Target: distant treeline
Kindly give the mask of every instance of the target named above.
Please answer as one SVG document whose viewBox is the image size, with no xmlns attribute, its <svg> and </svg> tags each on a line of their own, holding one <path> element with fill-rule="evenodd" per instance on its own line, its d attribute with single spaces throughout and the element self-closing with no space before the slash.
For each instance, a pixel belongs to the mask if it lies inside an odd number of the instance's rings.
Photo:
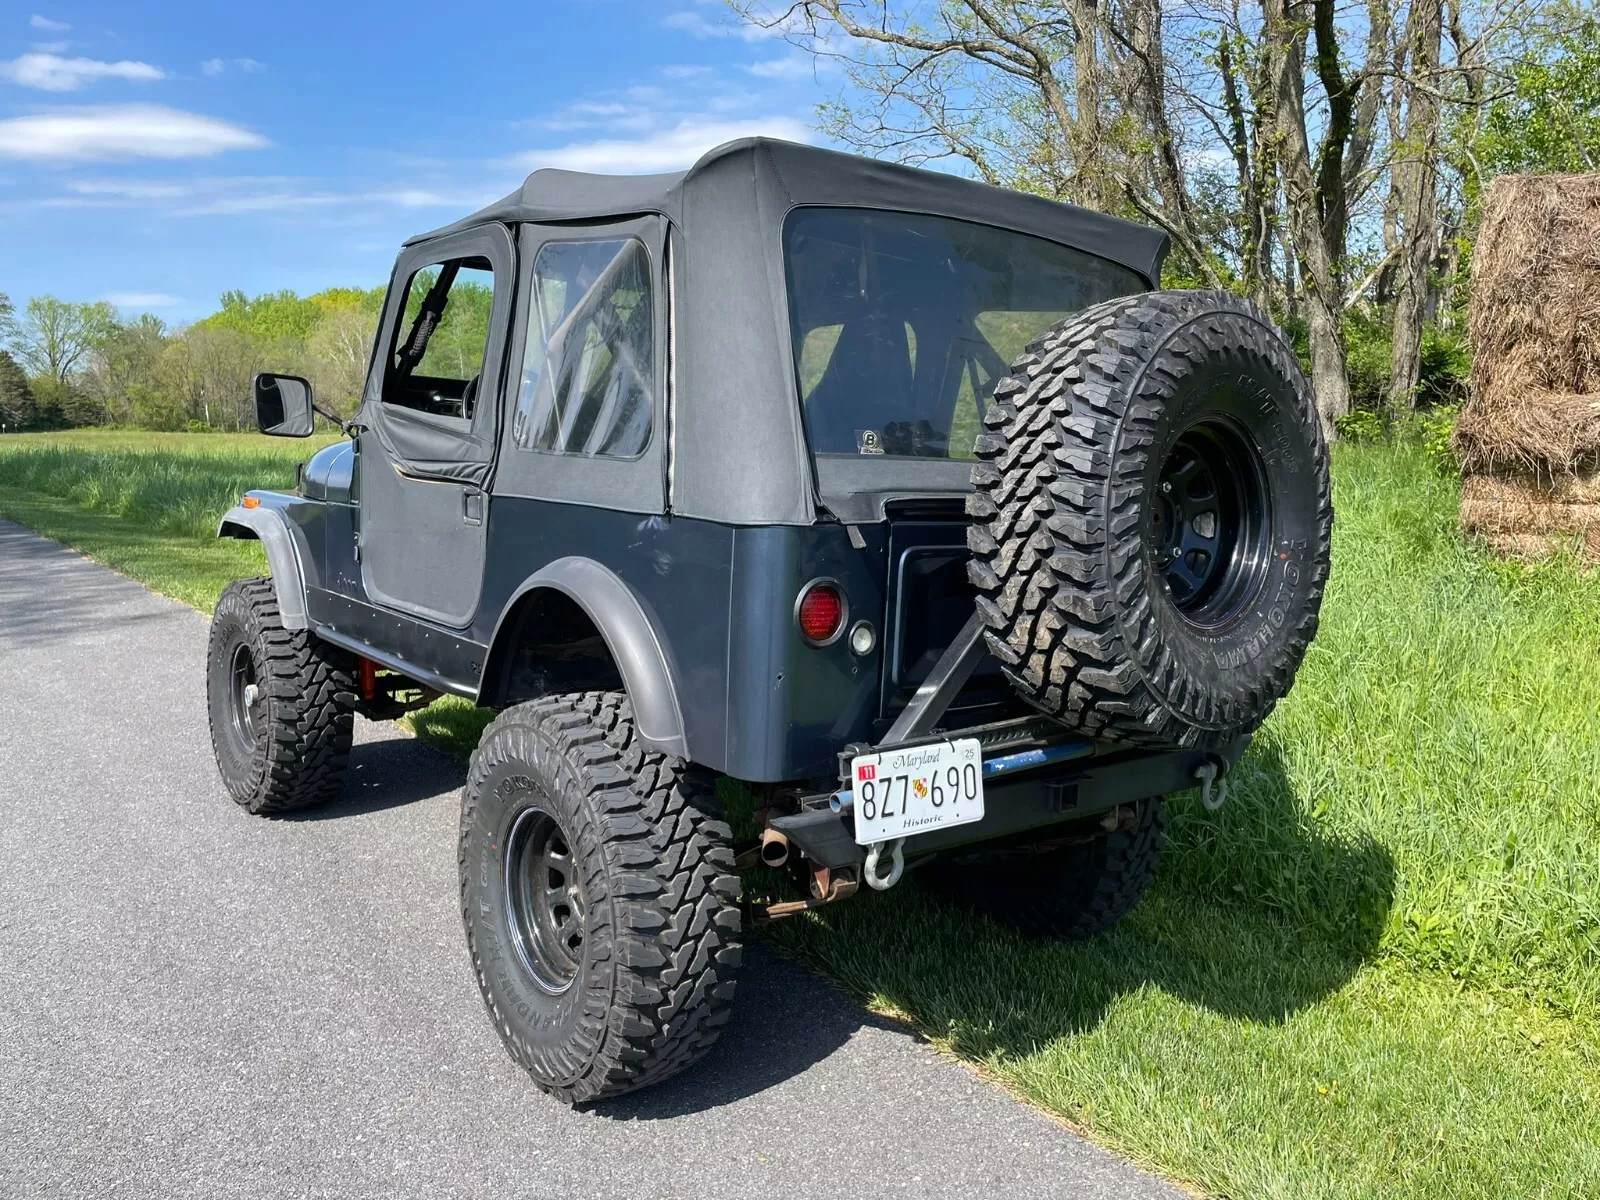
<svg viewBox="0 0 1600 1200">
<path fill-rule="evenodd" d="M 124 321 L 108 302 L 76 303 L 46 295 L 33 298 L 19 311 L 0 293 L 0 425 L 5 432 L 98 425 L 116 425 L 158 430 L 209 429 L 236 430 L 253 427 L 251 380 L 258 371 L 278 369 L 311 378 L 320 402 L 342 413 L 353 412 L 363 383 L 384 291 L 335 287 L 304 298 L 289 290 L 249 298 L 238 290 L 223 295 L 218 311 L 187 326 L 172 327 L 148 312 Z"/>
</svg>

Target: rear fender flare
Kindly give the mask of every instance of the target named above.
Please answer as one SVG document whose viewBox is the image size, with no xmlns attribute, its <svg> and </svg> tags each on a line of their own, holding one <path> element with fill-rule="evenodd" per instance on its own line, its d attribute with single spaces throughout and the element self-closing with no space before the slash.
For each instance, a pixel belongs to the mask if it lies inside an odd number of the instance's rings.
<svg viewBox="0 0 1600 1200">
<path fill-rule="evenodd" d="M 275 589 L 281 622 L 286 629 L 303 631 L 308 625 L 304 573 L 294 539 L 285 517 L 276 509 L 265 507 L 249 508 L 234 506 L 221 518 L 217 533 L 218 538 L 253 539 L 260 541 L 265 551 Z"/>
<path fill-rule="evenodd" d="M 512 650 L 508 619 L 523 598 L 537 589 L 549 589 L 565 594 L 585 612 L 605 641 L 620 674 L 633 709 L 635 730 L 640 739 L 660 752 L 686 759 L 688 750 L 677 692 L 661 641 L 633 590 L 614 572 L 594 560 L 576 555 L 555 560 L 523 582 L 510 598 L 497 621 L 480 686 L 478 703 L 494 702 L 495 697 L 486 694 Z"/>
</svg>

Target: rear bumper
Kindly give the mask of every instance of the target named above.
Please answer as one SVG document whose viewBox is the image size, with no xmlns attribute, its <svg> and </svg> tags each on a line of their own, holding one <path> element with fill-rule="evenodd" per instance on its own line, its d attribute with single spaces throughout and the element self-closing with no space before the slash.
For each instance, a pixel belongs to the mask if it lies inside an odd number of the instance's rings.
<svg viewBox="0 0 1600 1200">
<path fill-rule="evenodd" d="M 1219 751 L 1133 752 L 1105 753 L 1034 771 L 986 779 L 984 788 L 985 816 L 981 821 L 909 837 L 903 845 L 906 857 L 1018 835 L 1105 812 L 1111 808 L 1196 786 L 1195 769 L 1209 761 L 1230 770 L 1242 755 L 1250 739 L 1242 738 Z M 848 806 L 838 812 L 820 798 L 822 804 L 770 820 L 809 861 L 833 869 L 861 867 L 868 848 L 855 843 L 853 817 Z"/>
</svg>

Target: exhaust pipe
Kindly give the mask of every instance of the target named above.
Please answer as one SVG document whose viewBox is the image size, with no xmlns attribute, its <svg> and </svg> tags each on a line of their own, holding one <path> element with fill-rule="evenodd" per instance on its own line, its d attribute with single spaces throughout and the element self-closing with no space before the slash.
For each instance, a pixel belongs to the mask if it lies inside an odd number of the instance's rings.
<svg viewBox="0 0 1600 1200">
<path fill-rule="evenodd" d="M 760 844 L 760 857 L 763 864 L 770 868 L 780 868 L 787 862 L 790 852 L 790 843 L 787 835 L 768 826 L 762 833 Z"/>
</svg>

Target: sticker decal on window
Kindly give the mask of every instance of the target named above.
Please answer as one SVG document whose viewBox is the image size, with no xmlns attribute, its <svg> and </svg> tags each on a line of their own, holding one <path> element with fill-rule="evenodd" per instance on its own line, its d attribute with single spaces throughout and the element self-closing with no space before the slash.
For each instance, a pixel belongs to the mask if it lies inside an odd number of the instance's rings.
<svg viewBox="0 0 1600 1200">
<path fill-rule="evenodd" d="M 858 450 L 861 455 L 884 455 L 885 451 L 880 434 L 876 430 L 856 430 Z"/>
</svg>

